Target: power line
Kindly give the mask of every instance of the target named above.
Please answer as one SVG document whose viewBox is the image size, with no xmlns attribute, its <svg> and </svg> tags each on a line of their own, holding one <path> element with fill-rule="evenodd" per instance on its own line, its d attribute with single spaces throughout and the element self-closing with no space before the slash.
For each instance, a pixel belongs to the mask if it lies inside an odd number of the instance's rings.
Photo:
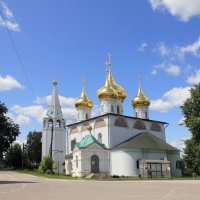
<svg viewBox="0 0 200 200">
<path fill-rule="evenodd" d="M 2 12 L 0 8 L 0 15 L 2 19 L 4 24 L 5 24 L 6 29 L 12 44 L 17 57 L 19 61 L 21 67 L 24 73 L 29 85 L 30 85 L 30 87 L 34 95 L 36 96 L 35 90 L 34 90 L 30 80 L 28 74 L 25 69 L 25 65 L 24 65 L 18 50 L 17 49 L 17 48 L 13 39 L 10 31 L 6 23 L 6 21 Z"/>
</svg>

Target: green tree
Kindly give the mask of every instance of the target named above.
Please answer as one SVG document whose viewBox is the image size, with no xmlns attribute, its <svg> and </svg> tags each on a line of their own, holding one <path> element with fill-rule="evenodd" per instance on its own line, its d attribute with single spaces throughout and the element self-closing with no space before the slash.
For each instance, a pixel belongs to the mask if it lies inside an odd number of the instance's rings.
<svg viewBox="0 0 200 200">
<path fill-rule="evenodd" d="M 185 155 L 184 158 L 189 168 L 191 169 L 198 174 L 200 174 L 200 84 L 193 86 L 195 87 L 190 90 L 191 97 L 187 99 L 181 107 L 184 118 L 184 122 L 183 124 L 190 130 L 192 137 L 184 142 L 186 146 L 184 150 Z"/>
<path fill-rule="evenodd" d="M 40 164 L 39 168 L 39 172 L 42 173 L 52 173 L 53 171 L 53 161 L 51 157 L 50 156 L 47 156 L 43 157 L 43 158 Z"/>
<path fill-rule="evenodd" d="M 19 128 L 20 127 L 16 124 L 6 115 L 8 110 L 5 105 L 5 104 L 0 102 L 0 145 L 0 159 L 3 159 L 3 157 L 6 152 L 10 147 L 14 141 L 15 141 L 17 136 L 20 134 Z"/>
<path fill-rule="evenodd" d="M 27 155 L 27 158 L 30 163 L 34 163 L 39 164 L 41 161 L 42 145 L 41 139 L 42 137 L 42 132 L 33 131 L 33 133 L 31 130 L 27 136 L 27 141 L 25 146 L 25 150 Z"/>
<path fill-rule="evenodd" d="M 20 144 L 17 143 L 12 146 L 11 147 L 7 152 L 5 156 L 7 166 L 13 167 L 16 168 L 21 168 L 22 164 L 22 150 Z"/>
</svg>

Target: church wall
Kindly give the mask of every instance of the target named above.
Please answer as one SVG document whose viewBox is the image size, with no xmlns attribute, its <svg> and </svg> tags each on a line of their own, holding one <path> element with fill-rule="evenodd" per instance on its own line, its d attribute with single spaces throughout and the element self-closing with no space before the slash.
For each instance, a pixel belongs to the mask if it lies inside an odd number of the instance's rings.
<svg viewBox="0 0 200 200">
<path fill-rule="evenodd" d="M 180 153 L 178 152 L 171 152 L 173 153 L 168 153 L 168 159 L 171 163 L 171 168 L 172 176 L 176 176 L 178 177 L 182 176 L 182 172 L 181 169 L 177 169 L 176 166 L 176 162 L 180 160 Z"/>
<path fill-rule="evenodd" d="M 98 145 L 97 144 L 93 144 L 91 145 L 85 149 L 77 149 L 73 152 L 73 156 L 72 165 L 73 165 L 72 176 L 76 176 L 80 177 L 82 176 L 86 176 L 91 173 L 91 156 L 93 155 L 97 155 L 99 158 L 99 167 L 100 173 L 110 174 L 109 173 L 109 161 L 108 150 L 102 148 Z M 78 156 L 78 169 L 76 166 L 76 156 Z"/>
<path fill-rule="evenodd" d="M 115 126 L 115 120 L 120 117 L 118 116 L 111 115 L 109 116 L 110 118 L 109 127 L 110 127 L 109 131 L 110 135 L 110 144 L 109 148 L 111 148 L 132 137 L 140 133 L 144 132 L 148 132 L 157 137 L 165 141 L 166 141 L 165 134 L 165 132 L 163 124 L 159 124 L 161 128 L 161 132 L 155 131 L 153 131 L 150 129 L 152 122 L 143 120 L 142 119 L 135 119 L 123 117 L 127 123 L 127 127 L 125 127 Z M 134 128 L 133 129 L 135 122 L 138 120 L 139 120 L 143 121 L 147 129 L 141 130 Z"/>
<path fill-rule="evenodd" d="M 122 149 L 120 150 L 112 150 L 111 153 L 111 175 L 128 176 L 138 176 L 140 173 L 138 168 L 137 170 L 137 161 L 140 160 L 144 159 L 147 160 L 162 160 L 165 158 L 167 158 L 167 154 L 166 151 L 161 151 L 155 150 L 147 151 L 143 152 L 142 150 L 136 150 L 138 149 L 133 150 L 127 149 Z M 176 170 L 174 171 L 174 167 L 173 169 L 172 169 L 174 173 Z M 119 161 L 120 159 L 120 163 Z"/>
<path fill-rule="evenodd" d="M 148 152 L 144 153 L 144 158 L 142 159 L 146 159 L 149 160 L 147 159 L 152 160 L 160 160 L 166 158 L 167 158 L 167 154 L 166 151 L 159 151 L 153 150 L 155 151 L 152 150 L 150 151 L 146 151 Z"/>
<path fill-rule="evenodd" d="M 118 151 L 111 151 L 111 175 L 128 176 L 138 176 L 139 174 L 139 169 L 137 169 L 137 160 L 142 158 L 143 156 L 143 155 L 142 151 L 137 150 L 133 151 L 128 150 L 130 151 L 116 150 Z"/>
</svg>

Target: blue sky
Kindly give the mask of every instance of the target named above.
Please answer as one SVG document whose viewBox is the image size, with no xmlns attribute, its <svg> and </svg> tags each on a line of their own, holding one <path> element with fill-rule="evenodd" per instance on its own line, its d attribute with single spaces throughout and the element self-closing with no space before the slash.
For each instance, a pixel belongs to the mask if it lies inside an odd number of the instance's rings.
<svg viewBox="0 0 200 200">
<path fill-rule="evenodd" d="M 140 71 L 142 85 L 145 95 L 151 99 L 150 114 L 151 119 L 170 122 L 166 130 L 167 140 L 172 144 L 180 148 L 184 147 L 182 139 L 190 137 L 188 130 L 178 125 L 182 119 L 180 107 L 189 95 L 188 90 L 200 81 L 200 32 L 199 28 L 200 0 L 148 0 L 135 1 L 131 0 L 68 0 L 50 1 L 0 0 L 0 9 L 5 21 L 0 17 L 0 100 L 5 103 L 9 110 L 9 116 L 20 125 L 21 133 L 18 140 L 25 141 L 28 132 L 35 129 L 41 131 L 42 127 L 41 121 L 46 111 L 52 90 L 52 80 L 57 79 L 59 93 L 64 115 L 69 123 L 76 119 L 76 112 L 74 106 L 74 99 L 80 96 L 81 88 L 81 79 L 85 79 L 87 93 L 95 105 L 93 115 L 98 113 L 99 102 L 95 91 L 105 82 L 105 68 L 106 55 L 109 50 L 112 54 L 112 69 L 115 80 L 126 89 L 128 95 L 124 103 L 124 114 L 133 116 L 133 110 L 131 106 L 131 100 L 136 95 L 138 86 L 137 79 L 137 72 Z M 23 64 L 21 65 L 17 56 L 6 28 L 5 22 L 9 30 Z"/>
</svg>

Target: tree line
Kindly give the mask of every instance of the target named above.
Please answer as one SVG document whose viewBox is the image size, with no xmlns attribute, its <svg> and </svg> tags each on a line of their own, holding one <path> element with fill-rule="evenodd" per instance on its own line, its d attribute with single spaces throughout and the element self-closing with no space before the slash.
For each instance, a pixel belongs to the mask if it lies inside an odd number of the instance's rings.
<svg viewBox="0 0 200 200">
<path fill-rule="evenodd" d="M 41 156 L 42 144 L 41 140 L 42 136 L 42 132 L 32 131 L 28 133 L 26 142 L 20 145 L 19 143 L 15 143 L 17 137 L 19 136 L 20 132 L 19 125 L 14 123 L 8 116 L 7 114 L 8 110 L 4 103 L 0 102 L 0 164 L 5 162 L 6 166 L 8 166 L 16 168 L 31 168 L 38 167 L 38 166 L 41 161 Z"/>
<path fill-rule="evenodd" d="M 42 132 L 32 131 L 28 133 L 27 137 L 27 141 L 22 147 L 18 144 L 14 144 L 14 142 L 20 133 L 19 126 L 12 121 L 7 115 L 8 110 L 5 105 L 5 104 L 0 102 L 0 161 L 6 160 L 7 165 L 12 166 L 18 168 L 26 168 L 37 167 L 41 160 L 41 154 L 42 144 L 41 142 Z M 184 119 L 182 125 L 188 128 L 191 134 L 191 138 L 186 140 L 185 141 L 184 155 L 183 159 L 185 163 L 185 168 L 187 172 L 191 173 L 195 173 L 200 175 L 200 83 L 190 89 L 190 96 L 184 103 L 181 107 L 182 112 Z"/>
</svg>

